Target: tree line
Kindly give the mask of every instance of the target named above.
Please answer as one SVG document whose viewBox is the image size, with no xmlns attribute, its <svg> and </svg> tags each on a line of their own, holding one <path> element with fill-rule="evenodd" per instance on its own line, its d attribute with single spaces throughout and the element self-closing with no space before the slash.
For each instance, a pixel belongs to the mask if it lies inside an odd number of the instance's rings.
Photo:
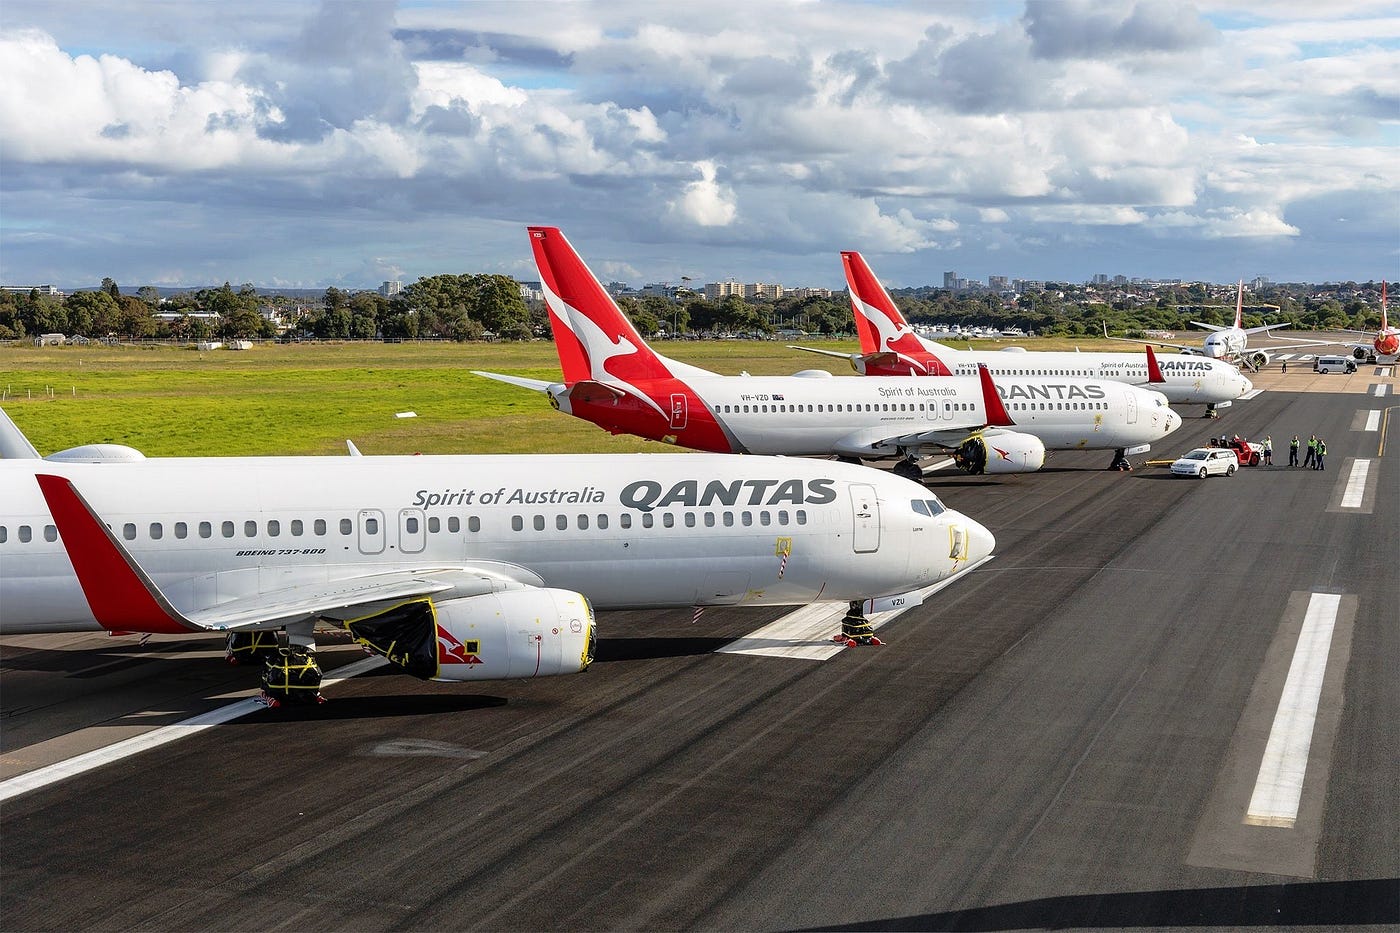
<svg viewBox="0 0 1400 933">
<path fill-rule="evenodd" d="M 0 293 L 0 340 L 50 333 L 99 337 L 195 339 L 271 337 L 339 339 L 374 339 L 523 340 L 551 336 L 544 303 L 522 299 L 519 284 L 506 275 L 442 274 L 418 279 L 393 296 L 328 288 L 318 303 L 278 295 L 260 296 L 251 284 L 186 291 L 163 299 L 148 285 L 126 295 L 110 277 L 96 291 L 78 291 L 61 298 L 37 293 Z M 1105 323 L 1116 335 L 1137 336 L 1145 330 L 1187 331 L 1192 320 L 1223 324 L 1233 319 L 1233 306 L 1214 296 L 1220 307 L 1200 307 L 1211 303 L 1211 293 L 1203 283 L 1124 292 L 1107 301 L 1096 287 L 1056 284 L 1009 299 L 994 294 L 956 293 L 931 287 L 891 290 L 892 297 L 911 323 L 1012 328 L 1049 336 L 1099 335 Z M 677 300 L 656 296 L 619 298 L 618 303 L 643 336 L 713 334 L 768 336 L 782 329 L 825 335 L 848 335 L 853 329 L 852 313 L 844 292 L 833 296 L 750 301 L 734 295 L 716 301 L 693 295 Z M 1253 291 L 1245 307 L 1245 326 L 1287 322 L 1301 330 L 1373 329 L 1379 326 L 1379 283 L 1345 283 L 1329 293 L 1302 286 L 1271 286 Z"/>
</svg>

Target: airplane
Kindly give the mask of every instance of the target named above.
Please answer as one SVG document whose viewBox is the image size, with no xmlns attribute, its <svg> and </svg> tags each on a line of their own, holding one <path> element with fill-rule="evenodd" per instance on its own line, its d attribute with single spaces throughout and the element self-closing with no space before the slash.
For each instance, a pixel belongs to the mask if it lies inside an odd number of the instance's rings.
<svg viewBox="0 0 1400 933">
<path fill-rule="evenodd" d="M 1381 322 L 1379 330 L 1373 335 L 1368 331 L 1345 329 L 1344 333 L 1363 334 L 1374 337 L 1371 345 L 1357 344 L 1351 347 L 1352 356 L 1359 361 L 1368 360 L 1383 364 L 1394 364 L 1400 356 L 1400 332 L 1388 325 L 1386 289 L 1387 284 L 1383 279 L 1381 301 Z"/>
<path fill-rule="evenodd" d="M 1302 341 L 1289 344 L 1273 344 L 1267 349 L 1248 347 L 1248 336 L 1260 333 L 1268 334 L 1274 329 L 1291 326 L 1288 322 L 1246 329 L 1242 327 L 1243 285 L 1242 281 L 1238 285 L 1236 312 L 1233 325 L 1223 326 L 1191 321 L 1192 325 L 1212 331 L 1199 346 L 1173 343 L 1161 340 L 1152 340 L 1155 345 L 1176 348 L 1189 355 L 1199 355 L 1236 364 L 1257 371 L 1268 365 L 1272 358 L 1272 351 L 1329 345 L 1324 341 Z M 1114 340 L 1132 340 L 1127 338 L 1108 336 L 1105 323 L 1105 336 Z"/>
<path fill-rule="evenodd" d="M 885 598 L 905 597 L 988 559 L 995 539 L 983 525 L 944 505 L 923 486 L 880 471 L 834 462 L 706 454 L 148 458 L 123 445 L 88 445 L 42 458 L 4 412 L 0 413 L 0 634 L 86 631 L 226 634 L 230 658 L 264 659 L 263 687 L 270 704 L 318 699 L 321 674 L 313 653 L 317 626 L 339 628 L 412 675 L 443 682 L 560 675 L 587 669 L 595 651 L 594 609 L 806 604 L 820 599 L 851 603 L 841 629 L 848 644 L 874 641 L 865 612 Z"/>
<path fill-rule="evenodd" d="M 994 377 L 1021 375 L 1059 376 L 1124 382 L 1160 391 L 1170 403 L 1205 403 L 1208 415 L 1252 390 L 1252 382 L 1227 362 L 1175 354 L 1155 357 L 1149 345 L 1146 359 L 1135 354 L 1028 351 L 1017 346 L 997 351 L 958 350 L 916 334 L 859 252 L 844 250 L 841 254 L 862 353 L 850 354 L 806 347 L 792 348 L 848 360 L 861 375 L 939 376 L 976 374 L 978 364 L 986 365 Z M 1160 373 L 1153 370 L 1153 357 Z"/>
<path fill-rule="evenodd" d="M 558 383 L 481 371 L 475 374 L 546 394 L 555 408 L 610 430 L 711 452 L 831 456 L 855 460 L 899 457 L 894 471 L 914 479 L 923 475 L 917 459 L 926 450 L 951 452 L 961 468 L 973 473 L 1030 473 L 1042 467 L 1046 449 L 1111 449 L 1140 448 L 1174 431 L 1181 423 L 1161 394 L 1114 381 L 1006 376 L 995 384 L 984 368 L 978 376 L 914 383 L 904 378 L 837 378 L 822 369 L 781 377 L 725 376 L 661 356 L 648 346 L 557 228 L 528 228 L 565 381 Z"/>
</svg>

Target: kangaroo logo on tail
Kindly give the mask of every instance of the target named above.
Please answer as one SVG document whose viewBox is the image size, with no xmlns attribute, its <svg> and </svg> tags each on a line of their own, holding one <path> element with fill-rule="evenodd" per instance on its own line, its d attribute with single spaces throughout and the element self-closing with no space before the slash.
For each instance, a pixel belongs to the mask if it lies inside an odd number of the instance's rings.
<svg viewBox="0 0 1400 933">
<path fill-rule="evenodd" d="M 912 370 L 912 375 L 951 375 L 949 368 L 921 342 L 860 254 L 854 251 L 843 251 L 842 257 L 855 319 L 863 353 L 869 354 L 892 353 Z"/>
</svg>

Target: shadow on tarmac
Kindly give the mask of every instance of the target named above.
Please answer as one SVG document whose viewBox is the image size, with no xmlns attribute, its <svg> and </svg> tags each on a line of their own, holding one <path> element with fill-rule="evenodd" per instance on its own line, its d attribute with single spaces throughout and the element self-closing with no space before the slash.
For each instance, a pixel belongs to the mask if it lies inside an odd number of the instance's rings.
<svg viewBox="0 0 1400 933">
<path fill-rule="evenodd" d="M 1355 881 L 1303 882 L 1212 888 L 1080 895 L 1048 898 L 970 909 L 882 919 L 813 930 L 885 930 L 984 931 L 1018 929 L 1184 927 L 1333 927 L 1400 923 L 1400 878 Z"/>
</svg>

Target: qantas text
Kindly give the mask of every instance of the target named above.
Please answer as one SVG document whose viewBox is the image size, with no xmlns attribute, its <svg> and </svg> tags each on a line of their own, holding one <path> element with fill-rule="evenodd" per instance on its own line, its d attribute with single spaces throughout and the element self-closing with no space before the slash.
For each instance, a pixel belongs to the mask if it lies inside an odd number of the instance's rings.
<svg viewBox="0 0 1400 933">
<path fill-rule="evenodd" d="M 732 506 L 740 504 L 754 506 L 788 504 L 825 504 L 835 501 L 834 481 L 828 479 L 802 480 L 764 480 L 708 481 L 701 490 L 700 480 L 687 480 L 676 483 L 667 490 L 658 482 L 647 480 L 630 483 L 621 491 L 620 500 L 623 505 L 644 511 L 669 506 L 704 507 L 714 505 Z"/>
</svg>

